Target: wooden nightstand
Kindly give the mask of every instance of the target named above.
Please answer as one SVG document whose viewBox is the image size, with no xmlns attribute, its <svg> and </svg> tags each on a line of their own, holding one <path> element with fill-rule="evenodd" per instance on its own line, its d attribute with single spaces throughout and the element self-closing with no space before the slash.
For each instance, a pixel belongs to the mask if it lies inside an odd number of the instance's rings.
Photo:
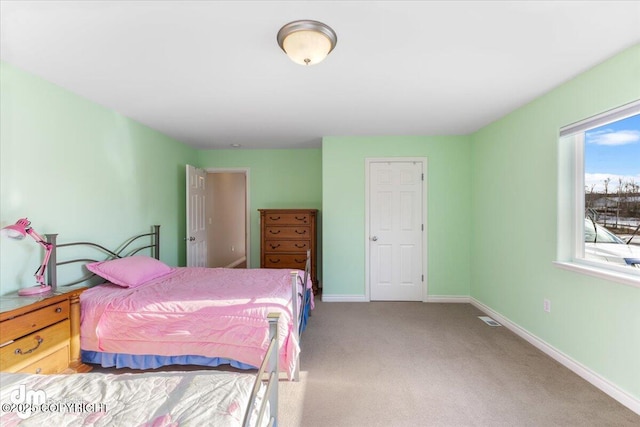
<svg viewBox="0 0 640 427">
<path fill-rule="evenodd" d="M 80 294 L 87 288 L 82 287 L 59 291 L 36 297 L 23 297 L 12 295 L 0 297 L 0 371 L 33 373 L 40 374 L 86 372 L 92 369 L 81 362 L 79 333 L 80 329 Z"/>
</svg>

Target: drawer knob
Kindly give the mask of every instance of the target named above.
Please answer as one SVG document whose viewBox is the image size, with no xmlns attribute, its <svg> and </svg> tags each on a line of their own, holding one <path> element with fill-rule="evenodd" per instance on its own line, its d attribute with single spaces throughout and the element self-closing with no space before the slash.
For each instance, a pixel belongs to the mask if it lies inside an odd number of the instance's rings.
<svg viewBox="0 0 640 427">
<path fill-rule="evenodd" d="M 62 308 L 61 307 L 57 307 L 55 310 L 56 313 L 60 313 L 62 312 Z"/>
<path fill-rule="evenodd" d="M 297 243 L 294 245 L 298 248 L 303 248 L 307 245 L 305 244 L 301 244 Z"/>
<path fill-rule="evenodd" d="M 272 234 L 279 234 L 281 230 L 277 230 L 273 231 L 275 230 L 270 230 L 268 231 Z"/>
<path fill-rule="evenodd" d="M 35 374 L 40 374 L 42 370 L 42 368 L 37 368 L 35 372 Z"/>
<path fill-rule="evenodd" d="M 269 258 L 269 261 L 272 263 L 279 263 L 280 261 L 280 259 L 272 260 L 274 259 Z"/>
<path fill-rule="evenodd" d="M 37 343 L 36 346 L 31 349 L 27 351 L 23 351 L 19 348 L 16 349 L 14 353 L 24 355 L 29 354 L 36 350 L 41 345 L 44 340 L 44 339 L 39 336 L 36 336 Z"/>
<path fill-rule="evenodd" d="M 271 249 L 275 249 L 281 246 L 279 245 L 281 244 L 270 244 Z"/>
<path fill-rule="evenodd" d="M 296 229 L 295 231 L 296 233 L 301 235 L 306 234 L 307 229 L 306 231 L 306 229 L 301 231 Z"/>
<path fill-rule="evenodd" d="M 270 219 L 275 221 L 280 219 L 281 217 L 279 216 L 275 217 L 271 216 L 269 217 Z"/>
<path fill-rule="evenodd" d="M 306 259 L 298 260 L 300 259 L 295 259 L 293 260 L 297 263 L 302 263 L 306 261 Z"/>
<path fill-rule="evenodd" d="M 306 216 L 301 217 L 295 216 L 295 219 L 299 221 L 303 221 L 306 222 L 307 218 Z"/>
</svg>

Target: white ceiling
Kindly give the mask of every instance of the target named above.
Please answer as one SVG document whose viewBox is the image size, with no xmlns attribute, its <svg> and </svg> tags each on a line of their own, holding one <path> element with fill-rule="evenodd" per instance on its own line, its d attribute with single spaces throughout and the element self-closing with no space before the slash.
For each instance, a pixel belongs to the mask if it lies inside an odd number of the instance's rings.
<svg viewBox="0 0 640 427">
<path fill-rule="evenodd" d="M 471 133 L 610 57 L 640 41 L 640 1 L 192 1 L 0 1 L 0 53 L 3 60 L 197 148 L 230 148 L 230 144 L 241 144 L 243 148 L 276 148 L 319 147 L 323 136 L 418 135 L 454 135 Z M 283 24 L 300 19 L 320 20 L 333 28 L 338 36 L 337 47 L 323 63 L 306 68 L 290 61 L 276 44 L 276 33 Z"/>
</svg>

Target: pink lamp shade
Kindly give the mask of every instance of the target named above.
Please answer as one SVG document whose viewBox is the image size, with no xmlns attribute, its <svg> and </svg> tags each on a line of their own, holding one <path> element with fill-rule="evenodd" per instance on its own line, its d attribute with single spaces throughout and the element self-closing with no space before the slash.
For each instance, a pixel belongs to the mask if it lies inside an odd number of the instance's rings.
<svg viewBox="0 0 640 427">
<path fill-rule="evenodd" d="M 2 230 L 2 235 L 13 239 L 22 240 L 27 234 L 27 229 L 31 223 L 25 218 L 18 220 L 15 224 L 6 226 Z"/>
<path fill-rule="evenodd" d="M 4 227 L 1 231 L 2 236 L 4 236 L 18 240 L 24 239 L 25 235 L 30 235 L 33 239 L 45 249 L 45 256 L 43 262 L 35 273 L 36 281 L 40 284 L 32 287 L 20 289 L 17 293 L 22 296 L 32 296 L 42 294 L 51 291 L 51 286 L 47 285 L 44 280 L 44 275 L 52 250 L 52 244 L 47 242 L 36 232 L 30 226 L 30 222 L 26 217 L 18 220 L 15 224 Z"/>
</svg>

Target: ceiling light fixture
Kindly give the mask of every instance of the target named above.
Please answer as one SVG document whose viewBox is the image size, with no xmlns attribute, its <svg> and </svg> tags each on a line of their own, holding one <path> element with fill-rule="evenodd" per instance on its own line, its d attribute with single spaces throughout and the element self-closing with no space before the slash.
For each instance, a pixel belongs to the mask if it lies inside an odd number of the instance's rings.
<svg viewBox="0 0 640 427">
<path fill-rule="evenodd" d="M 284 25 L 279 31 L 277 35 L 278 44 L 293 62 L 303 65 L 313 65 L 322 61 L 335 47 L 337 43 L 337 36 L 333 29 L 323 23 L 312 20 L 297 20 Z"/>
</svg>

